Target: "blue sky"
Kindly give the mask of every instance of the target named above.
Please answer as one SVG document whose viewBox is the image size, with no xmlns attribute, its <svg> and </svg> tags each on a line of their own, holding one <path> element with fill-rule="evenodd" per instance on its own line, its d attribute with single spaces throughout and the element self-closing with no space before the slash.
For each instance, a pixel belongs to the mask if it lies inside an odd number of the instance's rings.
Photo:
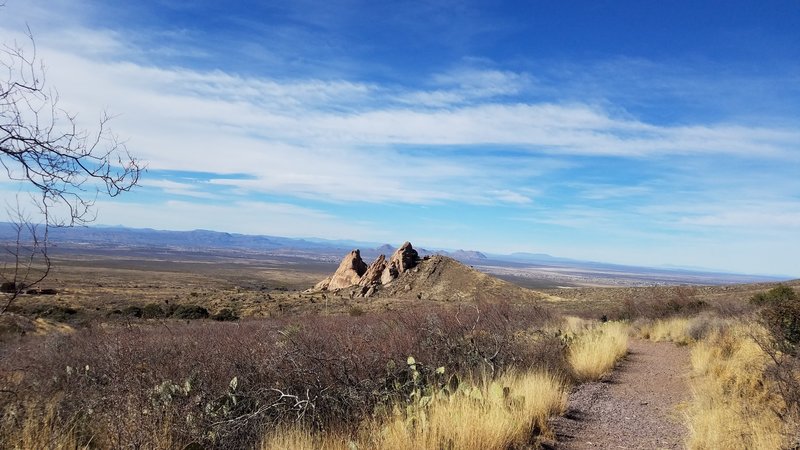
<svg viewBox="0 0 800 450">
<path fill-rule="evenodd" d="M 748 273 L 800 275 L 800 3 L 793 1 L 593 1 L 589 2 L 331 1 L 234 2 L 157 0 L 136 2 L 77 0 L 8 0 L 0 12 L 0 34 L 6 42 L 20 39 L 27 23 L 35 35 L 38 53 L 46 65 L 48 83 L 59 90 L 61 103 L 89 128 L 104 109 L 116 116 L 111 127 L 149 167 L 139 189 L 118 199 L 97 201 L 97 223 L 168 229 L 195 229 L 397 243 L 406 240 L 428 247 L 463 248 L 505 253 L 525 251 L 627 264 L 700 266 Z M 10 200 L 21 187 L 3 180 L 0 195 Z"/>
</svg>

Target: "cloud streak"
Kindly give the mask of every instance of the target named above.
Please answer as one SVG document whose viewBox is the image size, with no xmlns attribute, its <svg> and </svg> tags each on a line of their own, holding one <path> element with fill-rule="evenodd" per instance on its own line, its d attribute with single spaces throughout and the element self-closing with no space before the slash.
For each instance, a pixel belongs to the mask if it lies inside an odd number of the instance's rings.
<svg viewBox="0 0 800 450">
<path fill-rule="evenodd" d="M 499 102 L 500 98 L 523 91 L 529 77 L 521 73 L 469 70 L 431 76 L 432 91 L 341 80 L 286 80 L 246 77 L 221 72 L 147 66 L 127 61 L 110 61 L 96 57 L 95 51 L 80 55 L 57 48 L 43 48 L 42 54 L 57 71 L 51 71 L 52 82 L 61 88 L 66 107 L 82 111 L 125 111 L 113 124 L 121 135 L 129 136 L 129 146 L 155 169 L 247 174 L 253 179 L 238 183 L 240 187 L 277 194 L 299 194 L 317 199 L 410 202 L 511 200 L 520 204 L 518 197 L 485 193 L 509 191 L 519 180 L 506 174 L 498 154 L 510 149 L 531 157 L 594 157 L 641 158 L 706 155 L 796 161 L 800 132 L 782 128 L 753 127 L 735 124 L 659 125 L 614 115 L 595 105 L 575 103 L 529 102 Z M 93 33 L 86 40 L 111 42 L 95 44 L 97 48 L 121 49 L 113 34 Z M 456 196 L 451 188 L 466 178 L 476 183 Z M 440 149 L 460 148 L 461 157 L 439 158 Z M 427 148 L 427 154 L 405 155 L 404 147 Z M 415 98 L 435 99 L 421 104 L 408 102 Z M 479 165 L 470 157 L 477 154 L 483 157 Z M 396 174 L 403 174 L 404 182 L 397 180 Z"/>
<path fill-rule="evenodd" d="M 78 8 L 56 1 L 51 11 L 34 1 L 43 27 L 36 31 L 40 57 L 47 62 L 49 83 L 59 89 L 64 109 L 79 112 L 78 121 L 89 128 L 104 109 L 118 115 L 111 125 L 126 141 L 132 153 L 147 161 L 151 172 L 143 181 L 144 192 L 156 203 L 146 217 L 168 227 L 214 226 L 241 232 L 286 233 L 351 238 L 358 233 L 394 241 L 406 239 L 395 217 L 347 226 L 347 218 L 412 211 L 439 225 L 466 217 L 456 232 L 436 236 L 449 241 L 476 236 L 503 248 L 519 244 L 518 250 L 540 250 L 532 236 L 563 229 L 597 238 L 631 236 L 628 252 L 641 256 L 633 247 L 653 245 L 653 239 L 679 239 L 720 233 L 750 235 L 765 227 L 780 237 L 799 225 L 797 203 L 800 198 L 800 126 L 791 106 L 774 108 L 782 99 L 766 86 L 770 80 L 784 84 L 797 78 L 778 74 L 768 80 L 741 76 L 715 78 L 716 72 L 701 73 L 642 59 L 612 58 L 604 62 L 549 64 L 533 61 L 505 65 L 467 55 L 404 79 L 405 73 L 379 78 L 365 75 L 381 69 L 359 60 L 370 70 L 330 70 L 329 64 L 347 64 L 348 58 L 319 62 L 289 61 L 285 47 L 269 52 L 265 44 L 241 42 L 243 48 L 264 50 L 253 57 L 265 59 L 274 70 L 237 70 L 240 62 L 189 65 L 186 61 L 202 60 L 218 49 L 211 43 L 174 39 L 146 48 L 139 44 L 155 38 L 135 34 L 136 28 L 88 26 L 89 1 Z M 768 92 L 762 107 L 776 112 L 781 120 L 753 120 L 757 115 L 741 105 L 753 100 L 755 93 L 720 100 L 709 97 L 734 97 L 739 84 Z M 294 27 L 285 23 L 277 29 L 280 45 L 309 34 L 324 42 L 313 26 L 333 19 L 321 13 Z M 138 199 L 123 206 L 104 204 L 101 218 L 108 223 L 126 211 L 147 211 L 146 203 Z M 16 18 L 3 19 L 0 32 L 11 39 L 22 29 Z M 243 210 L 277 218 L 267 224 L 243 224 L 252 216 Z M 486 235 L 495 225 L 508 227 L 502 242 Z M 336 20 L 353 20 L 337 8 L 330 10 Z M 181 29 L 158 30 L 160 37 L 181 34 Z M 284 67 L 309 67 L 302 77 Z M 332 52 L 340 56 L 344 43 L 333 41 Z M 714 261 L 683 261 L 691 265 L 715 265 Z M 237 59 L 244 50 L 230 50 L 229 58 Z M 790 99 L 797 87 L 786 87 Z M 382 232 L 367 229 L 376 223 Z M 683 105 L 693 113 L 681 115 Z M 671 109 L 659 107 L 672 100 Z M 716 114 L 698 114 L 714 108 Z"/>
</svg>

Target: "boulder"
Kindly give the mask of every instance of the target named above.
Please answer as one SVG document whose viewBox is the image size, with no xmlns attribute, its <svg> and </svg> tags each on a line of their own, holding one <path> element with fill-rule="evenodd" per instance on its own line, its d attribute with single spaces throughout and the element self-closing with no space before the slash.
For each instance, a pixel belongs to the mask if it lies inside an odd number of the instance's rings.
<svg viewBox="0 0 800 450">
<path fill-rule="evenodd" d="M 329 286 L 331 281 L 331 277 L 327 277 L 315 285 L 312 289 L 307 291 L 308 292 L 320 291 L 327 290 Z"/>
<path fill-rule="evenodd" d="M 357 249 L 352 251 L 343 259 L 335 273 L 331 277 L 324 289 L 331 290 L 336 290 L 352 286 L 357 285 L 364 274 L 367 270 L 367 266 L 361 258 L 360 251 Z M 318 286 L 326 281 L 324 279 Z"/>
<path fill-rule="evenodd" d="M 370 265 L 367 269 L 358 284 L 361 286 L 371 286 L 380 283 L 382 274 L 386 267 L 385 255 L 381 254 Z"/>
<path fill-rule="evenodd" d="M 419 263 L 420 259 L 418 252 L 413 248 L 410 242 L 406 241 L 401 247 L 396 250 L 389 260 L 389 261 L 381 276 L 381 284 L 388 284 L 404 272 L 413 268 Z"/>
<path fill-rule="evenodd" d="M 386 266 L 381 276 L 380 283 L 382 284 L 386 284 L 390 283 L 400 275 L 395 264 L 393 262 Z"/>
</svg>

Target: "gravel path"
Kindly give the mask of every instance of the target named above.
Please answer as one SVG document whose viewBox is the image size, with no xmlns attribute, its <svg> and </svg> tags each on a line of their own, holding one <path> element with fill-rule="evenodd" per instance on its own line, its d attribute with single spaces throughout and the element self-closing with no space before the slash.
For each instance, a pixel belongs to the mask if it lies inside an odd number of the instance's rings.
<svg viewBox="0 0 800 450">
<path fill-rule="evenodd" d="M 671 343 L 656 343 L 632 339 L 629 344 L 629 354 L 607 381 L 583 384 L 569 396 L 569 407 L 565 416 L 554 420 L 557 442 L 551 448 L 562 450 L 597 448 L 610 449 L 682 449 L 686 438 L 686 431 L 679 405 L 688 401 L 690 396 L 687 381 L 689 370 L 689 350 L 685 347 L 678 347 Z"/>
</svg>

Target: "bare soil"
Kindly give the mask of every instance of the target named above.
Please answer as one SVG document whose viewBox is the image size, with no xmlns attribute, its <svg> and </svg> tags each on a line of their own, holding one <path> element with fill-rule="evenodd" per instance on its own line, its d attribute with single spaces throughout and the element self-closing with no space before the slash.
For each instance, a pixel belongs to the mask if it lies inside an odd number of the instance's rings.
<svg viewBox="0 0 800 450">
<path fill-rule="evenodd" d="M 687 379 L 690 364 L 688 348 L 669 343 L 655 343 L 647 341 L 635 340 L 630 342 L 628 356 L 607 380 L 580 385 L 570 396 L 568 411 L 564 416 L 554 420 L 557 442 L 550 447 L 561 450 L 597 448 L 610 449 L 681 449 L 685 447 L 686 431 L 681 408 L 689 399 L 690 394 Z"/>
</svg>

